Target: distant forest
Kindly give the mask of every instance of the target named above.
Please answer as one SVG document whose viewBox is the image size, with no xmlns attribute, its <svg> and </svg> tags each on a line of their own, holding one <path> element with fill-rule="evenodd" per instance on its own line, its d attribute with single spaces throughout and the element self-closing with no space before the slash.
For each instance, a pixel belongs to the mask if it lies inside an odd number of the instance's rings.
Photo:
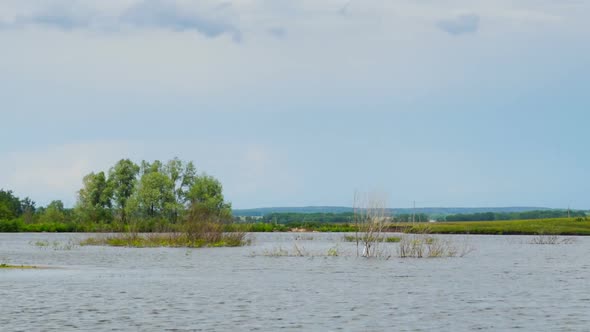
<svg viewBox="0 0 590 332">
<path fill-rule="evenodd" d="M 346 212 L 344 213 L 274 213 L 266 215 L 260 218 L 252 217 L 242 217 L 241 220 L 249 222 L 259 222 L 281 224 L 289 225 L 291 224 L 320 223 L 354 223 L 354 212 Z M 417 222 L 423 222 L 428 221 L 428 215 L 424 214 L 417 214 L 413 215 L 409 214 L 402 214 L 390 217 L 392 222 L 409 222 L 413 220 Z"/>
<path fill-rule="evenodd" d="M 576 217 L 586 217 L 586 212 L 577 210 L 573 211 L 561 210 L 544 210 L 542 211 L 531 211 L 507 213 L 495 213 L 491 212 L 483 213 L 449 215 L 445 217 L 445 221 L 491 221 L 512 220 L 535 219 L 555 218 Z"/>
<path fill-rule="evenodd" d="M 325 223 L 346 223 L 350 224 L 354 222 L 354 214 L 350 212 L 342 213 L 273 213 L 265 215 L 261 217 L 237 217 L 239 221 L 251 223 L 257 222 L 290 225 L 299 225 Z M 575 217 L 585 217 L 587 212 L 581 211 L 553 210 L 540 210 L 534 211 L 503 213 L 493 212 L 466 214 L 455 214 L 437 218 L 437 221 L 492 221 L 511 220 L 534 219 L 556 218 Z M 399 214 L 390 216 L 390 222 L 427 222 L 434 218 L 424 213 L 417 213 L 415 214 Z"/>
<path fill-rule="evenodd" d="M 457 214 L 465 214 L 486 213 L 490 212 L 499 213 L 504 213 L 551 210 L 552 209 L 541 207 L 477 207 L 473 208 L 457 207 L 421 207 L 416 208 L 390 208 L 386 209 L 389 214 L 394 215 L 401 215 L 424 214 L 434 218 L 441 219 L 442 216 Z M 320 213 L 331 214 L 352 213 L 354 209 L 350 207 L 332 206 L 310 206 L 306 207 L 273 207 L 249 209 L 233 209 L 234 216 L 243 217 L 260 217 L 275 213 L 285 213 L 308 214 Z"/>
</svg>

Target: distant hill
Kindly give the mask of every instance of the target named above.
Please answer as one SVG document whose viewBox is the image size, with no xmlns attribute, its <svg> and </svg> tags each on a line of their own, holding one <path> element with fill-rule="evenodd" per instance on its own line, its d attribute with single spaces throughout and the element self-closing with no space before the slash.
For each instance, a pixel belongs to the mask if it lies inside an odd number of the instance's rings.
<svg viewBox="0 0 590 332">
<path fill-rule="evenodd" d="M 537 211 L 551 210 L 550 208 L 538 207 L 479 207 L 473 208 L 453 207 L 449 208 L 439 207 L 427 207 L 423 208 L 389 208 L 388 211 L 393 214 L 401 214 L 422 213 L 430 215 L 470 214 L 475 213 L 483 213 L 487 212 L 504 213 L 516 212 Z M 234 216 L 247 217 L 262 216 L 274 213 L 302 213 L 306 214 L 313 213 L 340 213 L 353 212 L 353 209 L 349 207 L 327 206 L 309 206 L 307 207 L 273 207 L 249 209 L 237 209 L 233 210 Z"/>
</svg>

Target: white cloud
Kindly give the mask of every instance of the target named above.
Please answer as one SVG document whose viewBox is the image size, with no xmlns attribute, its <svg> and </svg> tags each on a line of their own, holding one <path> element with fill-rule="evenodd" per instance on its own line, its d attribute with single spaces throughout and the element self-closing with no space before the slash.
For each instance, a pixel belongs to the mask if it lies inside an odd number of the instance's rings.
<svg viewBox="0 0 590 332">
<path fill-rule="evenodd" d="M 83 177 L 90 172 L 104 170 L 127 153 L 130 148 L 130 143 L 118 141 L 96 141 L 90 142 L 76 143 L 44 147 L 26 151 L 13 152 L 3 156 L 0 165 L 0 182 L 20 196 L 29 196 L 43 204 L 53 199 L 60 199 L 69 205 L 74 205 L 76 192 L 81 188 Z"/>
<path fill-rule="evenodd" d="M 0 182 L 5 189 L 12 190 L 20 197 L 29 196 L 43 206 L 54 199 L 60 199 L 70 206 L 75 203 L 77 191 L 81 188 L 83 177 L 91 172 L 108 171 L 119 159 L 128 158 L 138 163 L 142 160 L 169 160 L 177 156 L 183 160 L 194 162 L 198 170 L 217 177 L 222 182 L 227 200 L 240 202 L 245 206 L 256 205 L 257 194 L 262 200 L 270 196 L 261 193 L 275 192 L 273 204 L 301 189 L 298 173 L 290 167 L 287 157 L 267 146 L 247 143 L 213 143 L 177 141 L 111 141 L 105 140 L 47 146 L 40 148 L 7 153 L 0 158 Z"/>
</svg>

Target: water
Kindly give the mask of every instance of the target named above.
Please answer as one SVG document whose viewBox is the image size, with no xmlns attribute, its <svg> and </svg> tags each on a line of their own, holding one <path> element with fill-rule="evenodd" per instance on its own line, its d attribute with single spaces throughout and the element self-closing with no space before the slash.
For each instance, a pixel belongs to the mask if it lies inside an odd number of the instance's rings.
<svg viewBox="0 0 590 332">
<path fill-rule="evenodd" d="M 465 257 L 426 259 L 365 259 L 352 256 L 326 257 L 270 257 L 265 255 L 281 248 L 293 251 L 294 242 L 308 254 L 324 255 L 335 246 L 343 254 L 355 252 L 354 244 L 342 242 L 342 234 L 314 234 L 273 233 L 253 235 L 253 245 L 240 248 L 184 249 L 160 248 L 147 249 L 68 246 L 68 242 L 90 236 L 83 234 L 0 234 L 0 262 L 48 266 L 53 268 L 33 270 L 0 270 L 0 331 L 66 331 L 71 330 L 110 331 L 257 331 L 295 330 L 318 331 L 455 331 L 520 329 L 526 331 L 590 331 L 590 238 L 577 238 L 574 244 L 552 245 L 531 245 L 529 237 L 487 236 L 471 236 L 466 239 L 475 250 Z M 465 236 L 453 236 L 455 242 L 465 242 Z M 389 244 L 388 250 L 395 252 L 395 244 Z"/>
</svg>

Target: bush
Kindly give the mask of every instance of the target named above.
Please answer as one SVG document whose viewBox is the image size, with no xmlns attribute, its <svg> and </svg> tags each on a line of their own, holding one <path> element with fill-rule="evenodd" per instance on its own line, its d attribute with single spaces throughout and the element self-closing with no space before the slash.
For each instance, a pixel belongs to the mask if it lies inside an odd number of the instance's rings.
<svg viewBox="0 0 590 332">
<path fill-rule="evenodd" d="M 0 220 L 0 232 L 18 232 L 22 231 L 23 227 L 24 224 L 23 224 L 22 220 L 16 219 L 12 219 L 14 220 Z"/>
</svg>

